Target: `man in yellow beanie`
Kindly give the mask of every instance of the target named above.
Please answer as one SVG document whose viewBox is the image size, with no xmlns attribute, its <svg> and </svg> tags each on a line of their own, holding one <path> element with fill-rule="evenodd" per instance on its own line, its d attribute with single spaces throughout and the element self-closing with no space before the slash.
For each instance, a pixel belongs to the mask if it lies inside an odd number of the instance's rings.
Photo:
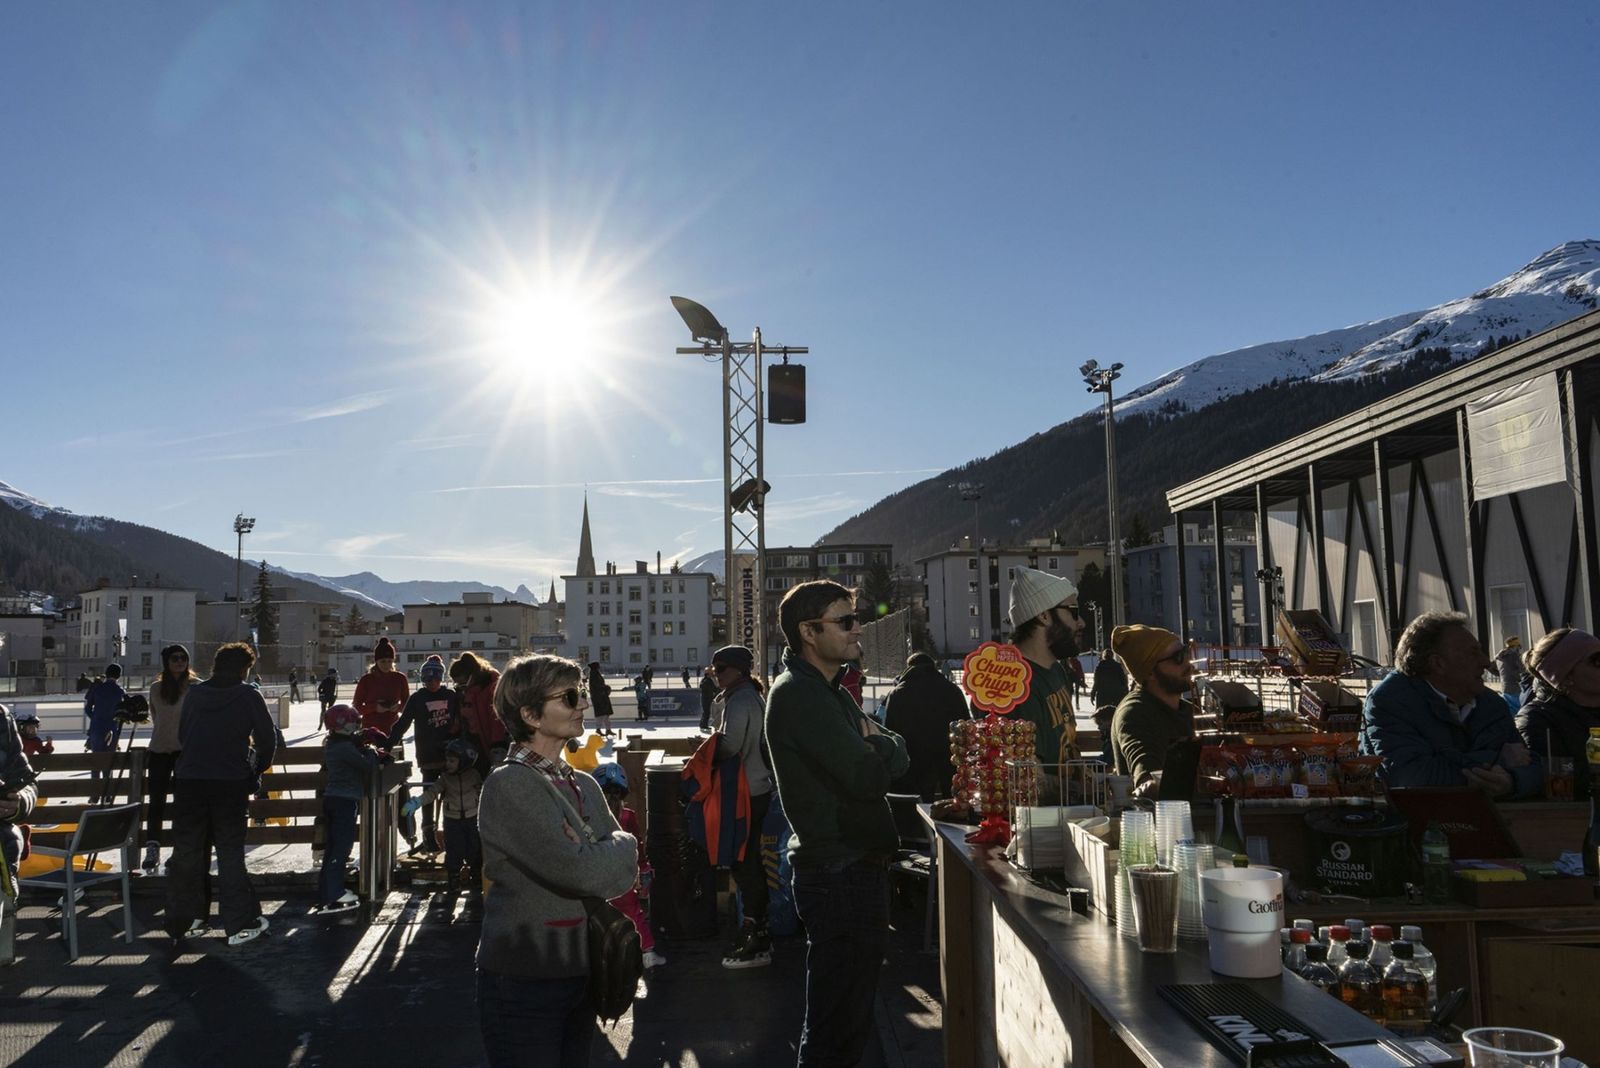
<svg viewBox="0 0 1600 1068">
<path fill-rule="evenodd" d="M 1113 630 L 1111 648 L 1126 669 L 1133 686 L 1114 712 L 1111 730 L 1111 749 L 1115 773 L 1131 777 L 1135 792 L 1141 796 L 1156 796 L 1169 751 L 1176 742 L 1194 738 L 1194 706 L 1183 699 L 1192 682 L 1192 670 L 1184 643 L 1176 634 L 1162 628 L 1135 624 Z"/>
<path fill-rule="evenodd" d="M 1071 580 L 1031 568 L 1017 567 L 1012 580 L 1008 615 L 1012 628 L 1011 641 L 1031 664 L 1032 676 L 1029 698 L 1011 714 L 1035 724 L 1036 757 L 1045 768 L 1041 802 L 1049 804 L 1058 801 L 1060 765 L 1078 756 L 1072 698 L 1074 677 L 1064 660 L 1078 656 L 1078 641 L 1085 627 L 1078 611 L 1078 592 Z"/>
</svg>

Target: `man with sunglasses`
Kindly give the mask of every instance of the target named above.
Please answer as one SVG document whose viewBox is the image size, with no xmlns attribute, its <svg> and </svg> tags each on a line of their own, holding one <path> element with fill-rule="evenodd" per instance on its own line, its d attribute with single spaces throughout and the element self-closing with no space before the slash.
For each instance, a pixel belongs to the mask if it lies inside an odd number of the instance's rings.
<svg viewBox="0 0 1600 1068">
<path fill-rule="evenodd" d="M 1032 672 L 1029 697 L 1011 715 L 1034 723 L 1036 757 L 1044 767 L 1040 803 L 1057 803 L 1060 799 L 1060 765 L 1078 756 L 1073 705 L 1074 676 L 1067 661 L 1076 659 L 1084 624 L 1078 613 L 1078 588 L 1068 579 L 1030 568 L 1018 567 L 1011 582 L 1009 616 L 1012 627 L 1011 641 L 1029 662 Z"/>
<path fill-rule="evenodd" d="M 1163 628 L 1137 624 L 1115 628 L 1110 647 L 1126 668 L 1132 686 L 1112 717 L 1110 749 L 1116 774 L 1130 777 L 1137 795 L 1154 797 L 1161 789 L 1161 780 L 1173 746 L 1195 736 L 1193 705 L 1184 699 L 1192 684 L 1192 668 L 1182 638 Z"/>
<path fill-rule="evenodd" d="M 844 663 L 861 657 L 860 624 L 849 589 L 825 580 L 800 583 L 784 595 L 778 617 L 787 647 L 766 707 L 766 734 L 781 803 L 795 833 L 790 853 L 795 903 L 806 927 L 808 947 L 805 1010 L 797 1063 L 802 1066 L 855 1064 L 872 1036 L 877 980 L 888 938 L 888 864 L 898 849 L 898 833 L 886 799 L 892 780 L 905 772 L 910 764 L 902 738 L 867 717 L 840 684 Z"/>
</svg>

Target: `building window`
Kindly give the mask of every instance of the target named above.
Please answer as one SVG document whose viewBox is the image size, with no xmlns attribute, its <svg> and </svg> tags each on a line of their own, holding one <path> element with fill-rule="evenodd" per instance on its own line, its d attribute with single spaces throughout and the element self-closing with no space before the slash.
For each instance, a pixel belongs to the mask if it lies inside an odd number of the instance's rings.
<svg viewBox="0 0 1600 1068">
<path fill-rule="evenodd" d="M 677 584 L 677 592 L 683 595 L 686 591 L 686 580 L 680 579 Z"/>
<path fill-rule="evenodd" d="M 600 585 L 600 593 L 607 596 L 610 592 L 610 585 L 608 581 L 602 581 Z"/>
<path fill-rule="evenodd" d="M 673 611 L 673 602 L 669 600 L 664 600 L 661 605 L 661 610 L 663 615 L 671 615 Z"/>
<path fill-rule="evenodd" d="M 670 648 L 668 648 L 663 651 L 663 660 L 668 663 L 673 663 L 675 659 L 674 650 Z"/>
<path fill-rule="evenodd" d="M 967 585 L 969 594 L 975 594 L 979 593 L 979 583 L 975 580 L 970 580 Z"/>
<path fill-rule="evenodd" d="M 674 623 L 671 621 L 665 621 L 663 624 L 663 630 L 662 632 L 664 636 L 672 636 L 674 633 Z"/>
<path fill-rule="evenodd" d="M 657 635 L 657 624 L 653 619 L 649 624 L 649 633 L 652 637 Z"/>
<path fill-rule="evenodd" d="M 579 647 L 578 652 L 578 659 L 582 662 L 587 663 L 589 660 L 589 646 L 584 645 Z"/>
<path fill-rule="evenodd" d="M 152 666 L 152 654 L 148 652 L 144 652 L 141 655 L 140 665 L 144 667 L 148 667 Z"/>
<path fill-rule="evenodd" d="M 141 632 L 141 639 L 140 644 L 145 645 L 150 645 L 152 642 L 152 631 L 148 629 L 143 629 Z"/>
<path fill-rule="evenodd" d="M 678 614 L 685 614 L 685 602 L 680 600 L 678 603 Z"/>
<path fill-rule="evenodd" d="M 611 647 L 607 646 L 602 646 L 600 649 L 599 658 L 602 663 L 609 663 L 611 659 Z"/>
<path fill-rule="evenodd" d="M 1007 567 L 1007 577 L 1008 581 L 1015 581 L 1015 567 Z"/>
<path fill-rule="evenodd" d="M 652 599 L 648 604 L 648 612 L 653 615 L 656 613 L 656 602 Z"/>
<path fill-rule="evenodd" d="M 967 558 L 967 570 L 974 571 L 978 570 L 978 560 L 976 556 Z"/>
<path fill-rule="evenodd" d="M 592 580 L 585 583 L 586 585 L 585 594 L 593 595 L 595 591 L 595 584 Z"/>
<path fill-rule="evenodd" d="M 1059 557 L 1048 557 L 1048 569 L 1053 571 L 1059 568 Z"/>
<path fill-rule="evenodd" d="M 688 651 L 688 662 L 692 664 L 698 664 L 698 648 L 690 648 Z"/>
<path fill-rule="evenodd" d="M 595 636 L 595 628 L 593 623 L 587 623 L 587 629 L 586 636 L 591 638 Z"/>
<path fill-rule="evenodd" d="M 651 649 L 649 652 L 649 659 L 652 664 L 657 662 L 658 655 L 657 650 Z"/>
<path fill-rule="evenodd" d="M 629 654 L 629 662 L 633 664 L 641 663 L 643 654 L 636 652 Z"/>
<path fill-rule="evenodd" d="M 128 598 L 126 595 L 118 596 L 118 611 L 126 611 L 128 606 Z"/>
<path fill-rule="evenodd" d="M 973 625 L 969 629 L 969 637 L 972 639 L 980 639 L 980 626 Z"/>
<path fill-rule="evenodd" d="M 142 597 L 142 614 L 141 618 L 144 620 L 153 620 L 153 597 L 149 596 Z"/>
<path fill-rule="evenodd" d="M 630 610 L 628 613 L 628 623 L 631 625 L 638 625 L 641 621 L 641 614 L 639 610 Z"/>
<path fill-rule="evenodd" d="M 600 626 L 600 637 L 611 637 L 611 627 L 609 623 L 602 623 Z"/>
<path fill-rule="evenodd" d="M 599 610 L 598 614 L 601 616 L 610 616 L 610 602 L 601 602 L 599 606 Z"/>
<path fill-rule="evenodd" d="M 980 613 L 979 605 L 974 604 L 968 606 L 969 615 L 973 617 L 978 617 Z"/>
<path fill-rule="evenodd" d="M 640 632 L 634 631 L 635 632 L 630 632 L 628 638 L 630 646 L 642 646 L 642 636 Z"/>
<path fill-rule="evenodd" d="M 642 600 L 642 590 L 637 587 L 630 587 L 628 590 L 628 600 L 634 602 Z"/>
</svg>

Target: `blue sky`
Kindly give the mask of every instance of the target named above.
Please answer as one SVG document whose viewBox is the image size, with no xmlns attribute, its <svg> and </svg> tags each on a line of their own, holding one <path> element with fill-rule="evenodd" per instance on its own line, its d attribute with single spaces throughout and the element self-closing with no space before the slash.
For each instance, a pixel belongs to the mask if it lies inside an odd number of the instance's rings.
<svg viewBox="0 0 1600 1068">
<path fill-rule="evenodd" d="M 234 513 L 258 517 L 245 552 L 295 570 L 545 585 L 573 562 L 586 482 L 598 556 L 622 562 L 720 549 L 720 381 L 714 367 L 672 353 L 688 337 L 666 298 L 681 293 L 706 303 L 737 337 L 808 345 L 809 423 L 768 430 L 769 544 L 807 543 L 892 490 L 1027 437 L 1090 407 L 1073 370 L 1087 357 L 1125 362 L 1130 387 L 1204 355 L 1429 306 L 1479 289 L 1563 240 L 1598 237 L 1594 103 L 1600 36 L 1595 4 L 444 4 L 6 5 L 0 9 L 0 197 L 7 206 L 0 270 L 0 360 L 9 401 L 0 434 L 0 478 L 59 506 L 153 525 L 231 552 Z"/>
</svg>

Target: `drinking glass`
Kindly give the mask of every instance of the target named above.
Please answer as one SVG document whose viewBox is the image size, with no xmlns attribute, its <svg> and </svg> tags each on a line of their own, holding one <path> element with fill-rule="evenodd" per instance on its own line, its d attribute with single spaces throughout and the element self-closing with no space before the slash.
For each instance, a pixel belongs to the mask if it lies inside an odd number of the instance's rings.
<svg viewBox="0 0 1600 1068">
<path fill-rule="evenodd" d="M 1466 1043 L 1473 1068 L 1559 1068 L 1565 1044 L 1559 1039 L 1536 1031 L 1516 1028 L 1480 1027 L 1465 1031 L 1462 1036 Z"/>
</svg>

